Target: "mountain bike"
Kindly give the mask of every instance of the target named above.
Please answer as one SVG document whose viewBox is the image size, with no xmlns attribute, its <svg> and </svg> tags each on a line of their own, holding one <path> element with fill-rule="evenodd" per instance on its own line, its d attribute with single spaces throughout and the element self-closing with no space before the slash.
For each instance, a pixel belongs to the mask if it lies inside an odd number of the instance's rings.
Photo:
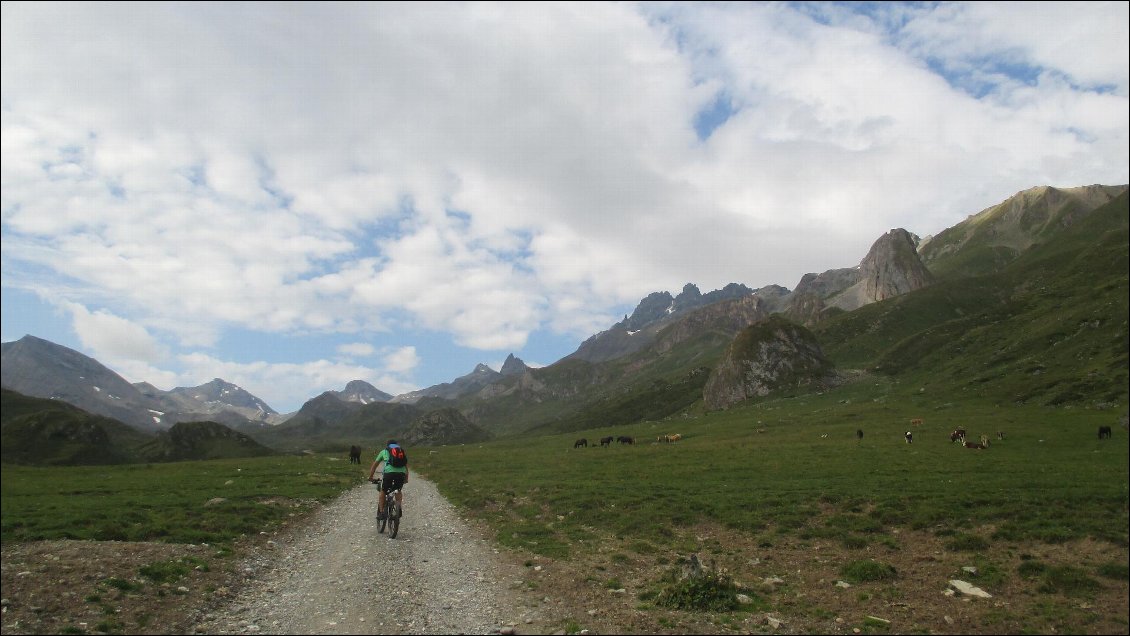
<svg viewBox="0 0 1130 636">
<path fill-rule="evenodd" d="M 385 504 L 386 514 L 384 519 L 378 517 L 378 529 L 379 533 L 384 533 L 387 525 L 388 531 L 388 535 L 390 539 L 397 536 L 401 514 L 401 507 L 397 500 L 397 496 L 402 492 L 399 489 L 385 493 Z M 378 478 L 370 481 L 375 484 L 378 491 L 382 488 L 382 479 Z"/>
</svg>

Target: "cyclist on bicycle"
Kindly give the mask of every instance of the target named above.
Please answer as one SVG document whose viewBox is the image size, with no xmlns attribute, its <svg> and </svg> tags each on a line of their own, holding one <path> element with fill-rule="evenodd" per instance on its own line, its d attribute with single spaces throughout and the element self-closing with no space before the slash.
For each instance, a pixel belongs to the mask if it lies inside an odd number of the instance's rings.
<svg viewBox="0 0 1130 636">
<path fill-rule="evenodd" d="M 384 519 L 386 514 L 386 493 L 395 492 L 397 503 L 403 517 L 403 506 L 401 489 L 407 483 L 409 474 L 406 457 L 395 440 L 390 439 L 371 464 L 369 480 L 374 483 L 377 468 L 379 464 L 384 463 L 382 476 L 383 482 L 379 493 L 378 510 L 378 519 Z M 403 461 L 394 460 L 394 456 L 403 458 Z M 404 463 L 400 466 L 394 465 L 398 463 Z"/>
</svg>

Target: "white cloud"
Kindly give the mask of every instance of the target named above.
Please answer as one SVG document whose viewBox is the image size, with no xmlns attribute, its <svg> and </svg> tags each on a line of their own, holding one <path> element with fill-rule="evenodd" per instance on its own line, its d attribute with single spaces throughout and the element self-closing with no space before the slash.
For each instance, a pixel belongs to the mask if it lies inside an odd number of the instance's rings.
<svg viewBox="0 0 1130 636">
<path fill-rule="evenodd" d="M 694 282 L 705 291 L 730 283 L 794 285 L 805 272 L 855 265 L 877 237 L 894 227 L 932 234 L 1024 188 L 1130 181 L 1126 3 L 864 5 L 867 15 L 837 4 L 288 4 L 3 5 L 2 214 L 6 285 L 67 286 L 58 295 L 151 330 L 150 341 L 172 334 L 165 348 L 213 346 L 231 326 L 270 334 L 338 333 L 354 343 L 370 331 L 394 336 L 406 327 L 448 333 L 462 347 L 515 351 L 544 329 L 581 338 L 605 328 L 645 294 Z M 704 142 L 696 135 L 695 120 L 721 94 L 735 110 Z M 422 361 L 406 355 L 377 372 L 398 383 Z M 309 383 L 352 367 L 291 367 Z M 260 371 L 282 385 L 281 369 Z"/>
<path fill-rule="evenodd" d="M 148 363 L 156 362 L 168 355 L 161 344 L 142 326 L 104 310 L 97 310 L 92 312 L 81 304 L 59 300 L 59 304 L 71 314 L 73 327 L 83 346 L 94 352 L 96 356 L 105 360 L 116 361 L 124 360 Z"/>
<path fill-rule="evenodd" d="M 406 374 L 411 372 L 417 368 L 421 361 L 414 346 L 399 347 L 384 354 L 384 367 L 388 372 L 396 374 Z"/>
<path fill-rule="evenodd" d="M 337 351 L 342 354 L 352 357 L 368 357 L 373 355 L 376 350 L 371 344 L 365 343 L 347 343 L 338 346 Z"/>
</svg>

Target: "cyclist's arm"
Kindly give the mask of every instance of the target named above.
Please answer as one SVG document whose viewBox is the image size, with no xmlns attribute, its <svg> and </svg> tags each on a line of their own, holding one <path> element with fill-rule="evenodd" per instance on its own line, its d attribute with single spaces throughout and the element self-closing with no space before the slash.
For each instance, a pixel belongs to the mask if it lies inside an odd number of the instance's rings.
<svg viewBox="0 0 1130 636">
<path fill-rule="evenodd" d="M 369 481 L 373 480 L 380 460 L 375 459 L 371 465 L 369 476 Z"/>
</svg>

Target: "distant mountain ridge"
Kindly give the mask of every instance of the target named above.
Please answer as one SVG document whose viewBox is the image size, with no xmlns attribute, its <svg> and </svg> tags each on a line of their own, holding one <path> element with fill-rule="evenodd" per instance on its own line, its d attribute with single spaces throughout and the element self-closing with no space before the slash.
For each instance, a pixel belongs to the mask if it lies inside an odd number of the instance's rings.
<svg viewBox="0 0 1130 636">
<path fill-rule="evenodd" d="M 878 238 L 857 266 L 804 275 L 793 291 L 775 284 L 754 290 L 735 282 L 705 295 L 689 282 L 678 295 L 658 291 L 644 297 L 629 316 L 583 342 L 575 352 L 548 366 L 532 369 L 510 353 L 500 372 L 480 363 L 468 374 L 446 383 L 393 397 L 358 379 L 341 391 L 328 391 L 306 402 L 291 422 L 273 426 L 283 419 L 259 399 L 218 378 L 202 386 L 162 391 L 146 383 L 131 385 L 92 358 L 31 336 L 3 345 L 3 386 L 28 395 L 38 395 L 15 386 L 36 387 L 49 398 L 92 405 L 91 411 L 147 431 L 161 431 L 189 418 L 222 423 L 274 448 L 299 448 L 314 442 L 328 448 L 405 433 L 413 422 L 431 422 L 424 415 L 442 409 L 454 409 L 490 436 L 602 426 L 636 417 L 662 418 L 705 398 L 704 388 L 711 370 L 724 363 L 727 349 L 744 330 L 777 314 L 803 326 L 822 325 L 817 336 L 832 339 L 837 359 L 864 360 L 887 373 L 899 373 L 904 360 L 927 357 L 915 344 L 939 338 L 914 330 L 935 322 L 955 329 L 959 321 L 943 322 L 952 314 L 966 317 L 1003 300 L 996 294 L 1023 293 L 981 289 L 987 284 L 1022 285 L 1009 277 L 985 278 L 998 272 L 1022 275 L 1012 264 L 1071 233 L 1077 243 L 1091 225 L 1105 229 L 1110 221 L 1090 223 L 1092 212 L 1125 202 L 1127 185 L 1061 189 L 1046 187 L 1028 189 L 936 235 L 922 239 L 899 227 Z M 882 340 L 896 315 L 888 308 L 903 306 L 934 302 L 914 321 L 901 326 L 895 343 Z M 860 326 L 855 316 L 882 316 L 882 322 Z M 741 400 L 763 393 L 749 383 Z M 436 416 L 445 429 L 459 418 Z M 874 356 L 895 344 L 899 345 L 876 361 Z M 1087 395 L 1086 382 L 1083 388 L 1064 395 Z M 949 341 L 974 337 L 954 333 Z M 740 354 L 731 365 L 748 364 Z M 1008 312 L 994 322 L 1007 325 Z M 1085 277 L 1075 287 L 1090 289 Z M 422 437 L 451 437 L 447 432 Z"/>
<path fill-rule="evenodd" d="M 216 420 L 231 426 L 271 421 L 279 415 L 263 401 L 239 387 L 218 378 L 198 387 L 178 387 L 169 391 L 163 391 L 146 382 L 131 384 L 95 359 L 63 346 L 27 334 L 19 340 L 1 345 L 0 386 L 27 396 L 61 400 L 91 413 L 115 419 L 144 431 L 156 432 L 169 429 L 178 422 L 198 420 Z"/>
</svg>

